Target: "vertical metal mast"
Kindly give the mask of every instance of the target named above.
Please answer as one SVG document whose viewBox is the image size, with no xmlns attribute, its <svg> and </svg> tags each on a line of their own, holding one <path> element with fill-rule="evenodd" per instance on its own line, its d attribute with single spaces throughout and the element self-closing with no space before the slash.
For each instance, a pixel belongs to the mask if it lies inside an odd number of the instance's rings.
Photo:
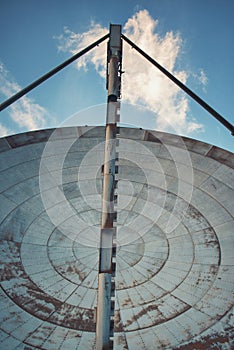
<svg viewBox="0 0 234 350">
<path fill-rule="evenodd" d="M 107 62 L 107 79 L 108 99 L 107 104 L 106 127 L 105 156 L 104 166 L 103 189 L 102 216 L 100 244 L 98 285 L 98 301 L 96 327 L 96 350 L 113 349 L 113 342 L 111 339 L 113 336 L 113 327 L 114 303 L 113 294 L 115 289 L 114 286 L 113 276 L 115 272 L 113 258 L 113 252 L 115 248 L 113 241 L 116 235 L 116 227 L 114 227 L 115 212 L 114 207 L 115 174 L 116 164 L 116 140 L 117 124 L 119 116 L 119 104 L 118 99 L 120 99 L 121 77 L 122 50 L 121 29 L 121 25 L 110 25 L 110 39 L 108 43 Z"/>
</svg>

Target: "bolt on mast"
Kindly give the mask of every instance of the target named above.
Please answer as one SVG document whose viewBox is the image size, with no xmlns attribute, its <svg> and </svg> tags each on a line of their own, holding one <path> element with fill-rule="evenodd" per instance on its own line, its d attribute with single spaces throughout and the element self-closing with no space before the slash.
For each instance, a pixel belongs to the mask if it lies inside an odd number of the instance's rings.
<svg viewBox="0 0 234 350">
<path fill-rule="evenodd" d="M 119 120 L 119 111 L 120 103 L 119 103 L 121 87 L 122 52 L 121 25 L 110 25 L 110 38 L 108 43 L 107 56 L 107 88 L 108 92 L 106 122 L 106 132 L 104 162 L 103 181 L 102 215 L 100 241 L 99 260 L 98 289 L 98 299 L 96 325 L 96 350 L 113 349 L 114 315 L 114 297 L 115 287 L 114 283 L 115 267 L 114 257 L 116 249 L 114 241 L 116 237 L 116 227 L 114 227 L 114 222 L 116 218 L 116 214 L 114 206 L 116 199 L 115 190 L 117 182 L 116 177 L 116 151 L 117 145 L 116 141 L 117 127 L 117 123 Z"/>
</svg>

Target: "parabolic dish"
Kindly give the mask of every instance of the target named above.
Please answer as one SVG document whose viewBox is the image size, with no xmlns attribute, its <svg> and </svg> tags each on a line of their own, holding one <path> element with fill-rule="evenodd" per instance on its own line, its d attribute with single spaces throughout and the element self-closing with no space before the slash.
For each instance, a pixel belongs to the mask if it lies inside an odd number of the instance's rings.
<svg viewBox="0 0 234 350">
<path fill-rule="evenodd" d="M 160 132 L 129 128 L 120 128 L 118 139 L 118 156 L 116 174 L 117 245 L 116 252 L 114 349 L 234 349 L 233 313 L 234 266 L 234 156 L 228 151 L 194 140 Z M 95 349 L 95 310 L 97 303 L 98 261 L 101 209 L 103 150 L 105 135 L 105 127 L 71 127 L 57 129 L 43 130 L 10 136 L 0 140 L 0 241 L 1 282 L 0 295 L 0 349 L 15 350 L 49 349 L 54 350 Z"/>
</svg>

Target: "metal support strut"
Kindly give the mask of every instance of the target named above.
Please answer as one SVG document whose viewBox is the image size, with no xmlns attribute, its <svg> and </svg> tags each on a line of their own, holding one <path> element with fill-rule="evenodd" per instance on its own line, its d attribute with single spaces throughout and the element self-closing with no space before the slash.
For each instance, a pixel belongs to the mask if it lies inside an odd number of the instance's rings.
<svg viewBox="0 0 234 350">
<path fill-rule="evenodd" d="M 6 108 L 26 94 L 45 81 L 51 77 L 70 64 L 80 57 L 88 52 L 92 49 L 97 46 L 109 37 L 109 33 L 104 36 L 87 47 L 73 56 L 42 76 L 38 79 L 8 99 L 2 103 L 0 105 L 0 111 L 4 110 Z"/>
<path fill-rule="evenodd" d="M 114 222 L 116 218 L 114 203 L 116 199 L 115 190 L 117 181 L 115 176 L 116 172 L 116 146 L 117 123 L 119 120 L 119 101 L 120 97 L 121 77 L 122 48 L 121 31 L 121 25 L 110 25 L 110 39 L 108 44 L 107 75 L 107 82 L 108 96 L 106 122 L 106 135 L 104 161 L 103 187 L 102 208 L 102 217 L 100 241 L 99 260 L 98 291 L 97 319 L 96 322 L 96 350 L 113 349 L 114 315 L 114 293 L 115 289 L 114 285 L 115 267 L 114 257 L 115 247 L 116 227 L 114 227 Z"/>
<path fill-rule="evenodd" d="M 223 117 L 209 105 L 191 90 L 174 76 L 157 62 L 135 44 L 132 41 L 122 34 L 122 38 L 131 46 L 156 67 L 165 75 L 178 86 L 191 97 L 205 109 L 215 118 L 221 123 L 228 129 L 230 130 L 232 135 L 234 136 L 234 126 Z"/>
</svg>

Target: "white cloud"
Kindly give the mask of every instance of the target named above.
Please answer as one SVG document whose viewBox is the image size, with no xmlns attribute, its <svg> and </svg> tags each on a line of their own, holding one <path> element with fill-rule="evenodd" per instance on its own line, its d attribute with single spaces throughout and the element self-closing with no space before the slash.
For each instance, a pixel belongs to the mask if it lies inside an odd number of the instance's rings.
<svg viewBox="0 0 234 350">
<path fill-rule="evenodd" d="M 206 87 L 208 83 L 208 78 L 206 74 L 202 68 L 200 68 L 198 72 L 199 73 L 194 72 L 190 72 L 192 73 L 190 74 L 193 79 L 193 84 L 198 88 L 202 87 L 202 89 L 205 93 L 206 91 Z"/>
<path fill-rule="evenodd" d="M 178 133 L 189 134 L 195 131 L 202 130 L 203 125 L 199 124 L 194 120 L 190 120 L 188 116 L 189 108 L 188 100 L 185 94 L 173 83 L 126 43 L 125 42 L 123 56 L 123 69 L 125 72 L 122 77 L 122 97 L 123 101 L 135 104 L 140 104 L 154 111 L 155 115 L 155 125 L 157 129 L 168 131 L 174 130 Z M 129 18 L 123 28 L 123 33 L 136 44 L 184 83 L 186 83 L 189 74 L 183 70 L 176 70 L 176 63 L 182 49 L 182 40 L 179 33 L 167 32 L 165 36 L 161 36 L 156 32 L 158 21 L 153 19 L 147 10 L 140 10 L 133 17 Z M 63 34 L 59 38 L 59 49 L 70 52 L 74 54 L 107 33 L 108 29 L 92 22 L 89 30 L 81 34 L 72 32 L 66 27 Z M 77 61 L 77 69 L 88 69 L 88 64 L 92 63 L 103 78 L 106 78 L 106 45 L 101 44 L 99 47 L 94 49 Z M 205 74 L 201 69 L 200 74 L 200 81 L 205 82 Z"/>
<path fill-rule="evenodd" d="M 107 28 L 102 27 L 98 24 L 91 22 L 90 28 L 88 31 L 81 34 L 73 32 L 66 27 L 64 29 L 64 34 L 55 38 L 59 40 L 58 50 L 67 52 L 68 51 L 74 55 L 75 54 L 82 49 L 83 49 L 94 42 L 98 39 L 107 34 L 108 30 Z M 96 69 L 102 77 L 105 77 L 106 71 L 105 72 L 106 66 L 106 44 L 100 44 L 99 46 L 92 50 L 88 53 L 77 60 L 76 63 L 78 69 L 83 68 L 86 70 L 89 62 L 93 63 Z"/>
<path fill-rule="evenodd" d="M 198 77 L 199 80 L 202 85 L 206 86 L 208 82 L 208 78 L 205 73 L 203 69 L 200 69 L 200 71 Z"/>
<path fill-rule="evenodd" d="M 21 99 L 14 103 L 9 107 L 9 114 L 11 118 L 17 125 L 20 129 L 25 130 L 31 130 L 38 129 L 44 127 L 49 116 L 45 108 L 36 103 L 30 98 L 24 95 Z M 6 99 L 10 97 L 16 93 L 21 90 L 21 87 L 16 83 L 7 70 L 4 64 L 0 61 L 0 92 Z M 1 133 L 5 134 L 6 133 L 8 134 L 12 131 L 2 125 Z"/>
<path fill-rule="evenodd" d="M 0 124 L 0 137 L 3 137 L 13 133 L 13 131 L 4 126 L 5 125 Z"/>
</svg>

